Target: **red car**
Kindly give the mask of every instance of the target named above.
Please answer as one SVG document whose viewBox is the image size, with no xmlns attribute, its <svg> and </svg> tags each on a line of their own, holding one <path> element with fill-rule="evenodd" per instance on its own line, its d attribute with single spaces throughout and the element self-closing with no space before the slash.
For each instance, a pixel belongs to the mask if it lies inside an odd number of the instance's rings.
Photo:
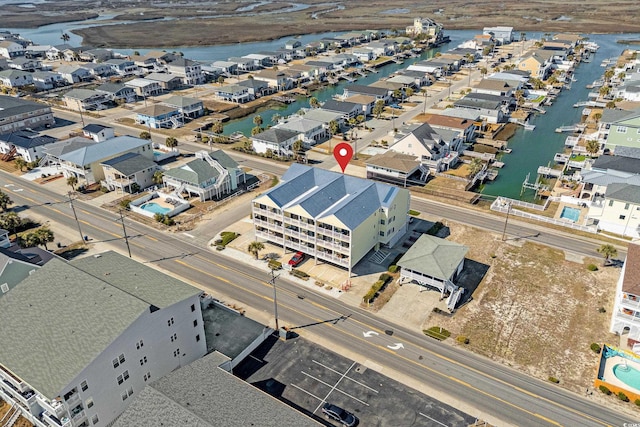
<svg viewBox="0 0 640 427">
<path fill-rule="evenodd" d="M 288 264 L 293 267 L 297 267 L 305 258 L 305 254 L 302 252 L 298 252 L 289 260 Z"/>
</svg>

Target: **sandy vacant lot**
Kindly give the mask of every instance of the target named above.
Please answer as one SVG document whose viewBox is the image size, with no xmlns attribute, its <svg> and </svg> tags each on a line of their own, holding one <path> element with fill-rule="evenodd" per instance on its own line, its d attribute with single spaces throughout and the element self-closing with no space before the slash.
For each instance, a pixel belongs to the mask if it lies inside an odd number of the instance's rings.
<svg viewBox="0 0 640 427">
<path fill-rule="evenodd" d="M 82 20 L 83 12 L 115 15 L 113 21 L 136 20 L 138 24 L 96 27 L 76 31 L 85 37 L 85 44 L 93 46 L 124 47 L 164 47 L 207 45 L 271 39 L 292 35 L 331 31 L 344 31 L 362 29 L 404 29 L 418 16 L 431 17 L 444 24 L 446 29 L 480 29 L 485 26 L 508 25 L 520 31 L 625 32 L 640 32 L 639 15 L 636 1 L 621 0 L 614 3 L 597 0 L 574 1 L 538 0 L 510 2 L 507 8 L 502 0 L 482 0 L 471 2 L 464 0 L 435 0 L 421 3 L 408 0 L 390 2 L 377 0 L 358 0 L 327 2 L 323 0 L 300 0 L 293 3 L 280 1 L 215 2 L 207 0 L 182 1 L 178 8 L 170 2 L 162 3 L 145 0 L 134 3 L 114 0 L 97 1 L 60 0 L 55 2 L 39 3 L 37 8 L 26 8 L 15 5 L 2 6 L 0 18 L 3 27 L 31 27 L 61 21 L 61 16 L 68 16 L 67 20 Z M 179 18 L 175 20 L 162 21 L 166 18 Z"/>
</svg>

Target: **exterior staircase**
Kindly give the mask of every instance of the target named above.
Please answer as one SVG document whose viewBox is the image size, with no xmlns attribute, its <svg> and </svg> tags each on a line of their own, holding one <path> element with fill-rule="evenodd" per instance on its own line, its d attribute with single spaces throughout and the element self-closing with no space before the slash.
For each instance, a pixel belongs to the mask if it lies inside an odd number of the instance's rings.
<svg viewBox="0 0 640 427">
<path fill-rule="evenodd" d="M 196 153 L 196 158 L 200 158 L 206 161 L 210 165 L 218 171 L 219 175 L 214 186 L 217 192 L 220 194 L 224 192 L 223 186 L 228 182 L 228 171 L 224 168 L 205 151 L 200 151 Z M 230 188 L 226 189 L 230 191 Z"/>
<path fill-rule="evenodd" d="M 17 147 L 13 146 L 12 147 L 7 153 L 3 154 L 1 160 L 6 162 L 11 160 L 15 157 L 16 153 L 16 148 Z"/>
</svg>

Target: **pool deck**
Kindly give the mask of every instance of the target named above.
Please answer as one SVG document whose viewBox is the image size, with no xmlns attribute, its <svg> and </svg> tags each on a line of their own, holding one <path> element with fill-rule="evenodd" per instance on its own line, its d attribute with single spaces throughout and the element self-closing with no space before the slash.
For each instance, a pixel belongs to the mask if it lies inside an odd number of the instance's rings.
<svg viewBox="0 0 640 427">
<path fill-rule="evenodd" d="M 169 209 L 169 211 L 173 210 L 176 206 L 169 203 L 165 201 L 166 200 L 160 197 L 158 197 L 143 203 L 143 205 L 149 203 L 154 203 L 163 208 Z"/>
<path fill-rule="evenodd" d="M 577 207 L 579 206 L 564 203 L 560 203 L 555 213 L 554 218 L 561 220 L 565 220 L 568 222 L 573 222 L 576 224 L 584 224 L 588 210 L 589 209 Z M 579 210 L 580 214 L 578 220 L 574 222 L 567 218 L 561 218 L 562 212 L 565 207 Z"/>
<path fill-rule="evenodd" d="M 640 389 L 637 389 L 623 382 L 616 377 L 613 371 L 614 366 L 624 363 L 625 358 L 618 356 L 614 356 L 606 359 L 605 363 L 604 372 L 602 376 L 602 380 L 610 384 L 630 391 L 637 394 L 640 394 Z M 640 363 L 626 358 L 627 365 L 635 368 L 640 371 Z"/>
</svg>

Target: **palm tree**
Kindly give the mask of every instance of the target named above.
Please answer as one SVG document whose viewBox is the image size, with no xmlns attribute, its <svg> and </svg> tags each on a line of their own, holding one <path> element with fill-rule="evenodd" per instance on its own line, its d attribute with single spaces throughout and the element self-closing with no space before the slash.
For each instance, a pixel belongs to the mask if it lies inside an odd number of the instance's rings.
<svg viewBox="0 0 640 427">
<path fill-rule="evenodd" d="M 604 97 L 610 93 L 611 91 L 611 87 L 607 86 L 602 86 L 599 90 L 599 95 L 603 97 Z"/>
<path fill-rule="evenodd" d="M 21 157 L 19 157 L 15 159 L 15 166 L 21 171 L 23 171 L 23 168 L 26 166 L 27 162 Z"/>
<path fill-rule="evenodd" d="M 483 169 L 484 165 L 483 161 L 479 158 L 475 158 L 471 160 L 469 167 L 469 172 L 467 176 L 468 178 L 472 178 L 479 172 Z"/>
<path fill-rule="evenodd" d="M 70 40 L 70 36 L 66 33 L 63 32 L 61 36 L 61 38 L 65 43 L 69 41 Z"/>
<path fill-rule="evenodd" d="M 66 184 L 72 188 L 72 191 L 75 191 L 75 186 L 76 186 L 78 182 L 78 178 L 77 177 L 72 175 L 73 176 L 69 176 L 66 181 Z"/>
<path fill-rule="evenodd" d="M 376 118 L 379 118 L 384 110 L 385 104 L 384 100 L 378 100 L 374 105 L 372 112 Z"/>
<path fill-rule="evenodd" d="M 43 245 L 46 251 L 47 249 L 48 251 L 47 244 L 54 241 L 54 234 L 49 228 L 45 227 L 42 227 L 38 229 L 33 233 L 37 236 L 37 245 Z"/>
<path fill-rule="evenodd" d="M 13 202 L 10 198 L 6 193 L 1 190 L 0 191 L 0 208 L 3 212 L 7 210 L 7 207 Z"/>
<path fill-rule="evenodd" d="M 261 242 L 256 241 L 252 241 L 248 246 L 247 250 L 255 256 L 256 260 L 258 259 L 259 253 L 260 251 L 264 249 L 265 245 Z"/>
<path fill-rule="evenodd" d="M 154 172 L 152 179 L 153 183 L 157 185 L 159 185 L 163 183 L 163 176 L 164 176 L 162 171 L 158 170 L 159 171 Z"/>
<path fill-rule="evenodd" d="M 13 212 L 9 212 L 0 214 L 0 228 L 3 228 L 11 233 L 15 233 L 19 229 L 23 222 L 21 218 L 19 217 L 17 213 Z"/>
<path fill-rule="evenodd" d="M 212 132 L 218 135 L 222 134 L 224 129 L 221 121 L 217 121 L 212 124 L 212 129 L 211 127 Z"/>
<path fill-rule="evenodd" d="M 328 127 L 329 129 L 329 133 L 332 135 L 330 136 L 336 135 L 339 131 L 340 126 L 336 120 L 331 120 L 329 123 Z M 385 103 L 382 101 L 381 101 L 381 102 Z"/>
<path fill-rule="evenodd" d="M 257 126 L 253 128 L 252 127 L 251 134 L 252 136 L 260 133 L 264 130 L 261 127 Z"/>
<path fill-rule="evenodd" d="M 610 68 L 606 70 L 604 74 L 605 81 L 609 82 L 611 78 L 615 75 L 615 70 L 612 68 Z"/>
<path fill-rule="evenodd" d="M 600 149 L 600 143 L 596 140 L 589 140 L 586 144 L 586 151 L 593 157 Z"/>
<path fill-rule="evenodd" d="M 167 137 L 165 141 L 165 143 L 166 147 L 171 148 L 176 147 L 178 144 L 178 142 L 176 138 L 174 137 Z"/>
<path fill-rule="evenodd" d="M 139 137 L 140 139 L 149 140 L 151 139 L 151 135 L 150 132 L 146 131 L 142 131 L 139 135 Z"/>
<path fill-rule="evenodd" d="M 488 71 L 486 67 L 481 67 L 480 70 L 481 75 L 483 78 L 487 75 Z"/>
<path fill-rule="evenodd" d="M 261 116 L 259 115 L 257 115 L 253 117 L 253 123 L 258 127 L 259 127 L 263 124 L 263 120 Z"/>
<path fill-rule="evenodd" d="M 315 97 L 311 97 L 309 100 L 310 107 L 313 108 L 318 108 L 320 105 L 318 99 Z"/>
<path fill-rule="evenodd" d="M 617 251 L 615 247 L 613 245 L 609 244 L 604 244 L 597 249 L 597 252 L 601 254 L 604 258 L 604 260 L 603 265 L 606 266 L 609 262 L 611 258 L 616 256 L 617 255 Z"/>
<path fill-rule="evenodd" d="M 281 115 L 276 113 L 277 114 L 273 114 L 271 118 L 271 122 L 274 124 L 277 124 L 280 120 L 282 118 Z"/>
<path fill-rule="evenodd" d="M 409 87 L 405 89 L 405 94 L 407 98 L 409 98 L 414 95 L 414 90 L 411 88 Z"/>
</svg>

